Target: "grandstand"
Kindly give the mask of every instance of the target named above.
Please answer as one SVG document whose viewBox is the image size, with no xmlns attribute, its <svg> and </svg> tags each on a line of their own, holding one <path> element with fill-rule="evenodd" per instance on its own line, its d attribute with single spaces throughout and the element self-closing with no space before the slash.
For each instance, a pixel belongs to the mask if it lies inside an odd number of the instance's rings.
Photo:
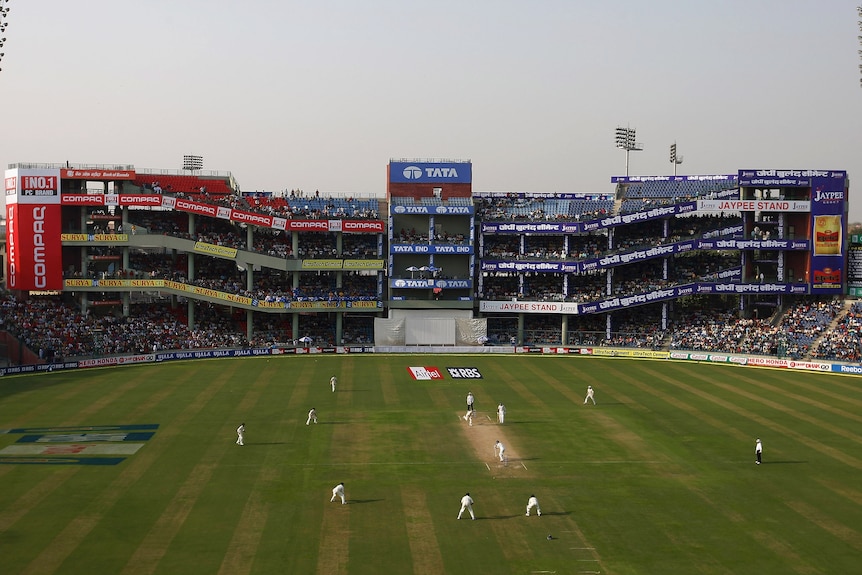
<svg viewBox="0 0 862 575">
<path fill-rule="evenodd" d="M 133 326 L 143 346 L 109 348 L 112 353 L 135 353 L 169 347 L 295 345 L 304 337 L 324 348 L 387 342 L 389 348 L 420 345 L 498 345 L 518 348 L 590 345 L 672 350 L 686 349 L 858 361 L 857 312 L 840 305 L 847 281 L 840 273 L 847 253 L 820 224 L 846 221 L 847 178 L 843 171 L 741 171 L 736 176 L 614 177 L 615 193 L 473 192 L 470 161 L 397 161 L 390 162 L 387 200 L 295 191 L 243 193 L 230 172 L 186 173 L 121 166 L 14 164 L 5 172 L 12 221 L 32 226 L 26 206 L 45 203 L 46 250 L 32 252 L 32 238 L 7 232 L 6 275 L 7 336 L 20 344 L 19 357 L 79 356 L 109 350 L 85 334 L 110 332 L 115 324 Z M 76 332 L 38 320 L 45 314 L 81 326 Z M 178 337 L 165 340 L 162 325 L 168 325 Z"/>
</svg>

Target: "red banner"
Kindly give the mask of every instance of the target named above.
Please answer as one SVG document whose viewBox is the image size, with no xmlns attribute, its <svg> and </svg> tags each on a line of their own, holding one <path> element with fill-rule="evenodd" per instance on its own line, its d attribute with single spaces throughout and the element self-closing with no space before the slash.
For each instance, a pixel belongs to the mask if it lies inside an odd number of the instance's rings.
<svg viewBox="0 0 862 575">
<path fill-rule="evenodd" d="M 78 205 L 101 206 L 105 204 L 104 198 L 104 194 L 94 194 L 90 195 L 86 194 L 75 194 L 63 193 L 60 198 L 61 204 L 64 205 Z"/>
<path fill-rule="evenodd" d="M 61 178 L 66 179 L 79 179 L 96 181 L 101 180 L 113 181 L 122 180 L 130 180 L 134 179 L 136 174 L 134 170 L 110 170 L 88 169 L 83 170 L 73 169 L 61 169 Z"/>
<path fill-rule="evenodd" d="M 60 205 L 8 204 L 6 209 L 7 227 L 7 288 L 18 290 L 63 290 L 63 285 L 60 233 L 61 229 Z"/>
<path fill-rule="evenodd" d="M 120 205 L 137 206 L 155 206 L 160 207 L 162 202 L 162 196 L 158 194 L 120 194 L 118 197 L 118 202 Z"/>
<path fill-rule="evenodd" d="M 267 215 L 233 209 L 230 214 L 230 220 L 243 223 L 265 227 L 272 227 L 274 217 Z"/>
<path fill-rule="evenodd" d="M 384 222 L 376 220 L 344 220 L 342 223 L 342 232 L 361 233 L 384 233 Z"/>
<path fill-rule="evenodd" d="M 289 220 L 286 225 L 287 231 L 298 231 L 329 232 L 329 220 Z"/>
<path fill-rule="evenodd" d="M 196 202 L 178 198 L 176 199 L 175 208 L 181 211 L 214 217 L 216 217 L 218 208 L 217 206 L 213 205 Z"/>
</svg>

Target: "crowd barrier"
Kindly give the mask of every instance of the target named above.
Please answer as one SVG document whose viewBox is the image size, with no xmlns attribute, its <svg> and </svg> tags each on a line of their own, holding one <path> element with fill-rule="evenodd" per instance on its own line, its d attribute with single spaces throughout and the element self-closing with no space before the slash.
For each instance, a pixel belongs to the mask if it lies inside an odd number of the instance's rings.
<svg viewBox="0 0 862 575">
<path fill-rule="evenodd" d="M 371 353 L 438 354 L 520 354 L 543 355 L 577 355 L 597 357 L 686 361 L 754 367 L 762 367 L 854 375 L 862 376 L 862 364 L 850 364 L 815 361 L 802 361 L 770 357 L 721 353 L 682 351 L 666 351 L 631 348 L 548 346 L 400 346 L 385 347 L 363 346 L 309 346 L 305 347 L 274 347 L 210 350 L 175 351 L 92 358 L 71 361 L 0 367 L 0 376 L 103 367 L 108 367 L 182 360 L 199 360 L 225 358 L 286 355 L 342 354 Z"/>
</svg>

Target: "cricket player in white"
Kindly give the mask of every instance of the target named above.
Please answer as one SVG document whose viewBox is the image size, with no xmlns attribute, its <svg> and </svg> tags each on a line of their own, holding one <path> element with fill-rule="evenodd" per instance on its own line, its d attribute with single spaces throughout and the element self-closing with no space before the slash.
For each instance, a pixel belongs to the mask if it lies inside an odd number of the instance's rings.
<svg viewBox="0 0 862 575">
<path fill-rule="evenodd" d="M 755 452 L 756 454 L 756 464 L 759 465 L 762 463 L 762 445 L 761 441 L 758 437 L 756 440 Z"/>
<path fill-rule="evenodd" d="M 526 516 L 530 516 L 531 509 L 536 508 L 537 514 L 539 516 L 541 516 L 541 510 L 537 499 L 535 495 L 531 495 L 528 500 L 528 503 L 526 509 Z"/>
<path fill-rule="evenodd" d="M 497 439 L 494 446 L 494 453 L 496 457 L 499 453 L 499 460 L 504 463 L 505 460 L 504 455 L 505 449 L 504 445 Z"/>
<path fill-rule="evenodd" d="M 466 413 L 463 417 L 465 421 L 469 422 L 469 426 L 473 426 L 473 421 L 474 411 L 470 410 L 466 412 Z"/>
<path fill-rule="evenodd" d="M 498 417 L 498 423 L 504 423 L 505 419 L 506 412 L 506 408 L 502 402 L 498 405 L 497 411 Z"/>
<path fill-rule="evenodd" d="M 472 506 L 474 502 L 468 491 L 461 499 L 461 507 L 457 517 L 458 520 L 460 520 L 464 511 L 467 510 L 471 516 L 472 520 L 475 520 L 475 515 Z"/>
<path fill-rule="evenodd" d="M 332 490 L 332 496 L 330 502 L 335 501 L 337 497 L 340 497 L 342 505 L 346 503 L 344 488 L 344 483 L 342 482 L 335 486 Z"/>
<path fill-rule="evenodd" d="M 241 423 L 239 427 L 238 427 L 236 431 L 238 436 L 236 443 L 236 444 L 241 446 L 244 445 L 244 432 L 245 430 L 244 423 Z"/>
<path fill-rule="evenodd" d="M 594 391 L 592 387 L 588 386 L 587 390 L 587 394 L 585 400 L 584 399 L 584 404 L 588 404 L 588 401 L 592 401 L 592 402 L 595 406 L 596 404 L 594 397 Z"/>
<path fill-rule="evenodd" d="M 337 379 L 336 376 L 333 375 L 330 380 L 331 388 L 332 392 L 335 392 L 337 383 Z"/>
<path fill-rule="evenodd" d="M 312 409 L 308 412 L 308 416 L 307 420 L 306 425 L 308 425 L 313 421 L 316 425 L 318 421 L 315 408 L 310 408 Z"/>
<path fill-rule="evenodd" d="M 467 410 L 469 411 L 473 411 L 474 407 L 474 397 L 472 393 L 473 392 L 468 392 L 467 396 L 466 397 L 466 402 Z"/>
</svg>

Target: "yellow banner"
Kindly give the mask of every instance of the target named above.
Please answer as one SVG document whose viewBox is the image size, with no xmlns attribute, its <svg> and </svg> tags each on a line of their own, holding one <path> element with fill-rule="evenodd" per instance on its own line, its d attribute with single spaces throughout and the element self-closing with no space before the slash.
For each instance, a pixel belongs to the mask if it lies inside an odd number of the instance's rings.
<svg viewBox="0 0 862 575">
<path fill-rule="evenodd" d="M 118 242 L 128 242 L 128 234 L 97 234 L 93 236 L 93 241 Z"/>
<path fill-rule="evenodd" d="M 261 308 L 270 309 L 284 309 L 288 305 L 283 302 L 274 302 L 258 301 L 257 307 Z"/>
<path fill-rule="evenodd" d="M 608 348 L 592 347 L 592 356 L 621 357 L 666 359 L 670 356 L 668 351 L 658 351 L 639 349 L 617 348 Z"/>
<path fill-rule="evenodd" d="M 81 287 L 93 287 L 94 283 L 92 279 L 65 279 L 64 282 L 64 287 L 68 288 Z"/>
<path fill-rule="evenodd" d="M 336 259 L 316 259 L 314 260 L 302 260 L 301 265 L 301 269 L 310 270 L 337 269 L 342 269 L 342 260 Z"/>
<path fill-rule="evenodd" d="M 346 307 L 345 302 L 338 302 L 319 301 L 315 302 L 290 302 L 290 309 L 337 309 Z"/>
<path fill-rule="evenodd" d="M 207 243 L 206 242 L 196 241 L 193 251 L 202 253 L 229 258 L 235 258 L 238 250 L 234 248 Z"/>
<path fill-rule="evenodd" d="M 78 241 L 109 242 L 113 243 L 120 242 L 127 242 L 129 237 L 128 234 L 98 234 L 92 235 L 76 233 L 68 233 L 66 234 L 61 234 L 61 241 Z"/>
<path fill-rule="evenodd" d="M 349 302 L 349 307 L 355 309 L 375 309 L 383 307 L 378 301 L 356 301 L 354 302 Z"/>
<path fill-rule="evenodd" d="M 368 260 L 344 260 L 343 264 L 343 268 L 347 270 L 374 269 L 379 270 L 384 269 L 385 264 L 384 260 L 378 259 L 370 259 Z"/>
</svg>

